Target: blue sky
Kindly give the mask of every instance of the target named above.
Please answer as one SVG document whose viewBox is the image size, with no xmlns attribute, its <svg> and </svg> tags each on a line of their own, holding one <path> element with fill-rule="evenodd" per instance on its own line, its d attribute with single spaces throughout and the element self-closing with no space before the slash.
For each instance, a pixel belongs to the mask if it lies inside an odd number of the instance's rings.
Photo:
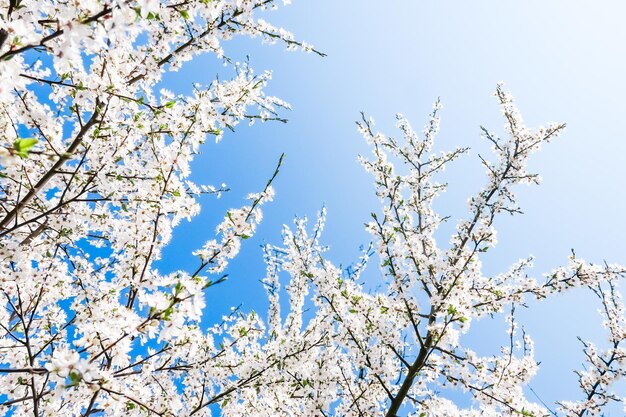
<svg viewBox="0 0 626 417">
<path fill-rule="evenodd" d="M 479 125 L 498 130 L 504 124 L 492 93 L 500 80 L 511 90 L 529 127 L 552 121 L 567 122 L 567 132 L 534 157 L 530 166 L 544 178 L 542 186 L 517 189 L 525 215 L 502 219 L 497 223 L 499 246 L 485 258 L 486 273 L 498 273 L 519 258 L 534 254 L 536 276 L 566 262 L 572 247 L 583 259 L 626 263 L 623 247 L 626 225 L 623 213 L 626 145 L 623 122 L 626 114 L 626 61 L 624 53 L 626 3 L 619 1 L 552 0 L 548 1 L 445 1 L 295 0 L 293 5 L 268 14 L 264 19 L 287 28 L 329 55 L 325 58 L 286 50 L 281 46 L 261 45 L 258 40 L 236 39 L 224 45 L 228 56 L 243 62 L 247 53 L 255 70 L 273 69 L 274 78 L 266 91 L 290 102 L 294 109 L 283 114 L 290 122 L 241 126 L 217 145 L 208 143 L 194 164 L 194 179 L 200 183 L 227 184 L 233 189 L 219 200 L 205 199 L 201 215 L 177 229 L 161 263 L 161 270 L 192 269 L 196 264 L 190 253 L 213 235 L 215 226 L 228 208 L 241 205 L 247 193 L 261 190 L 282 152 L 287 154 L 276 184 L 277 200 L 264 208 L 265 220 L 229 269 L 230 280 L 207 293 L 208 318 L 221 316 L 230 306 L 243 303 L 244 309 L 262 312 L 267 304 L 259 280 L 264 276 L 261 243 L 280 243 L 280 229 L 296 215 L 313 217 L 324 204 L 329 212 L 324 242 L 331 246 L 330 257 L 338 263 L 349 264 L 359 257 L 359 246 L 370 242 L 362 226 L 378 207 L 370 179 L 356 161 L 357 155 L 370 152 L 353 125 L 361 110 L 375 119 L 380 130 L 394 136 L 395 113 L 404 113 L 418 130 L 425 121 L 433 102 L 439 96 L 444 104 L 438 150 L 470 145 L 471 153 L 445 171 L 450 190 L 436 204 L 440 214 L 452 216 L 451 226 L 465 214 L 466 199 L 485 183 L 477 154 L 489 155 L 489 147 L 479 138 Z M 576 380 L 571 371 L 583 361 L 576 335 L 601 340 L 603 335 L 595 302 L 583 292 L 575 292 L 520 312 L 519 319 L 536 342 L 536 354 L 543 367 L 532 385 L 545 401 L 576 398 Z M 191 81 L 208 83 L 222 67 L 211 56 L 192 61 L 164 83 L 176 91 L 189 91 Z M 498 321 L 478 324 L 469 342 L 486 353 L 505 341 Z M 373 263 L 367 277 L 375 283 L 378 273 Z M 440 233 L 443 244 L 452 229 Z"/>
</svg>

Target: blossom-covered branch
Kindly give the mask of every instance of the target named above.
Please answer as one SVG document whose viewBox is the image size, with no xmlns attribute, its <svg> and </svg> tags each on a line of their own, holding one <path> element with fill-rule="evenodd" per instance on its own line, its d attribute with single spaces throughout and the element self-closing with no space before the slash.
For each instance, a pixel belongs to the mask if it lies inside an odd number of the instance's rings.
<svg viewBox="0 0 626 417">
<path fill-rule="evenodd" d="M 246 339 L 243 333 L 255 334 L 258 320 L 235 313 L 208 330 L 200 328 L 206 289 L 224 280 L 223 270 L 239 250 L 242 241 L 251 237 L 262 217 L 261 206 L 273 198 L 273 175 L 262 192 L 249 195 L 249 205 L 229 210 L 216 232 L 218 240 L 210 240 L 198 251 L 199 265 L 195 271 L 162 274 L 154 267 L 178 223 L 199 213 L 198 195 L 224 193 L 226 186 L 199 185 L 190 180 L 190 163 L 208 137 L 219 140 L 242 121 L 282 120 L 280 111 L 289 104 L 263 93 L 272 73 L 256 74 L 248 63 L 232 64 L 221 43 L 236 36 L 262 37 L 265 42 L 282 42 L 288 49 L 315 50 L 260 17 L 278 6 L 278 0 L 165 1 L 92 0 L 77 2 L 0 0 L 0 297 L 0 414 L 19 415 L 209 415 L 206 398 L 224 397 L 231 386 L 228 368 L 233 353 Z M 198 55 L 209 53 L 234 76 L 192 85 L 192 93 L 182 96 L 158 87 L 166 75 Z M 231 330 L 236 336 L 234 343 L 226 341 Z"/>
<path fill-rule="evenodd" d="M 266 338 L 254 354 L 261 362 L 250 359 L 251 351 L 241 355 L 247 373 L 234 375 L 244 381 L 251 368 L 264 371 L 254 386 L 241 387 L 221 410 L 225 415 L 372 416 L 548 416 L 554 411 L 526 397 L 526 386 L 538 370 L 532 338 L 519 326 L 514 312 L 530 298 L 543 299 L 576 287 L 591 287 L 602 300 L 611 348 L 602 354 L 586 341 L 584 347 L 590 366 L 578 375 L 586 400 L 560 404 L 564 415 L 594 415 L 610 401 L 624 401 L 609 387 L 624 375 L 623 333 L 623 308 L 616 285 L 626 272 L 620 265 L 593 265 L 572 254 L 568 264 L 546 275 L 544 279 L 533 279 L 526 273 L 533 260 L 522 259 L 503 274 L 491 277 L 482 272 L 481 255 L 497 243 L 494 221 L 498 215 L 520 213 L 514 193 L 516 184 L 539 183 L 539 177 L 525 169 L 530 155 L 556 136 L 565 126 L 557 123 L 533 131 L 525 126 L 510 94 L 499 85 L 495 94 L 505 119 L 504 139 L 483 127 L 484 137 L 492 143 L 497 161 L 480 158 L 487 171 L 487 185 L 469 200 L 469 215 L 459 222 L 447 248 L 435 240 L 436 228 L 447 219 L 434 212 L 431 204 L 447 185 L 436 181 L 445 166 L 466 152 L 466 147 L 436 154 L 431 149 L 438 130 L 441 104 L 437 102 L 422 134 L 416 133 L 405 118 L 399 115 L 400 140 L 374 131 L 374 123 L 364 116 L 357 126 L 374 151 L 372 157 L 360 160 L 373 177 L 382 208 L 365 227 L 373 236 L 373 245 L 355 266 L 344 271 L 327 260 L 319 238 L 326 218 L 323 210 L 311 234 L 304 219 L 296 220 L 295 231 L 286 227 L 282 246 L 266 246 L 267 275 L 264 281 L 270 300 Z M 497 313 L 504 314 L 508 325 L 508 344 L 501 347 L 499 356 L 482 357 L 461 342 L 461 334 L 470 331 L 472 322 Z M 378 257 L 383 277 L 379 284 L 362 282 L 361 275 L 369 258 Z M 446 394 L 457 388 L 470 394 L 474 401 L 464 409 Z M 286 275 L 288 301 L 280 301 L 281 277 Z M 269 370 L 262 365 L 282 356 L 281 365 Z M 287 353 L 308 342 L 311 348 L 292 356 Z"/>
</svg>

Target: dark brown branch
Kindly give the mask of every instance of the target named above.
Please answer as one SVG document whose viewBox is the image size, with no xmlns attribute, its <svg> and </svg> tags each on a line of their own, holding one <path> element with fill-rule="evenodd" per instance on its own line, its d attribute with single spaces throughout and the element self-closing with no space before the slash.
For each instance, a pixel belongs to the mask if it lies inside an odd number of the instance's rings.
<svg viewBox="0 0 626 417">
<path fill-rule="evenodd" d="M 98 102 L 93 113 L 87 122 L 80 130 L 70 145 L 53 166 L 48 171 L 28 192 L 21 201 L 18 202 L 15 206 L 0 222 L 0 230 L 5 230 L 8 225 L 13 219 L 17 217 L 19 211 L 27 205 L 43 188 L 48 182 L 51 179 L 55 176 L 57 171 L 62 167 L 65 162 L 69 160 L 80 145 L 82 144 L 84 137 L 93 126 L 99 122 L 98 114 L 103 105 Z M 6 235 L 6 231 L 0 232 L 0 237 Z"/>
</svg>

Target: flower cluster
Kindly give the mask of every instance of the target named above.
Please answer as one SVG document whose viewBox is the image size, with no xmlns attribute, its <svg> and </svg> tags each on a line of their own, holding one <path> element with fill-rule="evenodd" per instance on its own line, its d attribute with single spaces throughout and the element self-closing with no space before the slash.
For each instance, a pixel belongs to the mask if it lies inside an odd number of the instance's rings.
<svg viewBox="0 0 626 417">
<path fill-rule="evenodd" d="M 58 349 L 53 355 L 50 361 L 45 365 L 45 369 L 55 376 L 59 377 L 64 380 L 67 378 L 71 379 L 72 383 L 76 383 L 82 380 L 87 383 L 91 383 L 98 379 L 98 372 L 96 368 L 83 358 L 82 360 L 76 351 L 72 351 L 65 349 Z"/>
</svg>

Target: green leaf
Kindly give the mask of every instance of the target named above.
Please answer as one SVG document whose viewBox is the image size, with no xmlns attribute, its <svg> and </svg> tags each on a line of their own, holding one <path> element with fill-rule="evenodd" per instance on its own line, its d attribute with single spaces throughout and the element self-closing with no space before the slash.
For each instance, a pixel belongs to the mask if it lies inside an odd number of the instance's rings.
<svg viewBox="0 0 626 417">
<path fill-rule="evenodd" d="M 69 374 L 70 382 L 70 386 L 77 386 L 80 382 L 82 378 L 80 374 L 76 372 L 70 372 Z"/>
<path fill-rule="evenodd" d="M 164 309 L 163 320 L 168 321 L 173 313 L 174 311 L 173 306 L 170 306 L 170 307 L 165 310 Z"/>
<path fill-rule="evenodd" d="M 186 10 L 179 10 L 180 15 L 186 20 L 188 20 L 190 17 L 189 12 Z"/>
<path fill-rule="evenodd" d="M 30 150 L 37 144 L 38 140 L 34 138 L 23 138 L 15 141 L 13 145 L 16 154 L 22 158 L 26 158 Z"/>
<path fill-rule="evenodd" d="M 164 106 L 167 108 L 173 108 L 176 103 L 176 101 L 175 100 L 171 100 L 171 101 L 166 102 Z"/>
</svg>

